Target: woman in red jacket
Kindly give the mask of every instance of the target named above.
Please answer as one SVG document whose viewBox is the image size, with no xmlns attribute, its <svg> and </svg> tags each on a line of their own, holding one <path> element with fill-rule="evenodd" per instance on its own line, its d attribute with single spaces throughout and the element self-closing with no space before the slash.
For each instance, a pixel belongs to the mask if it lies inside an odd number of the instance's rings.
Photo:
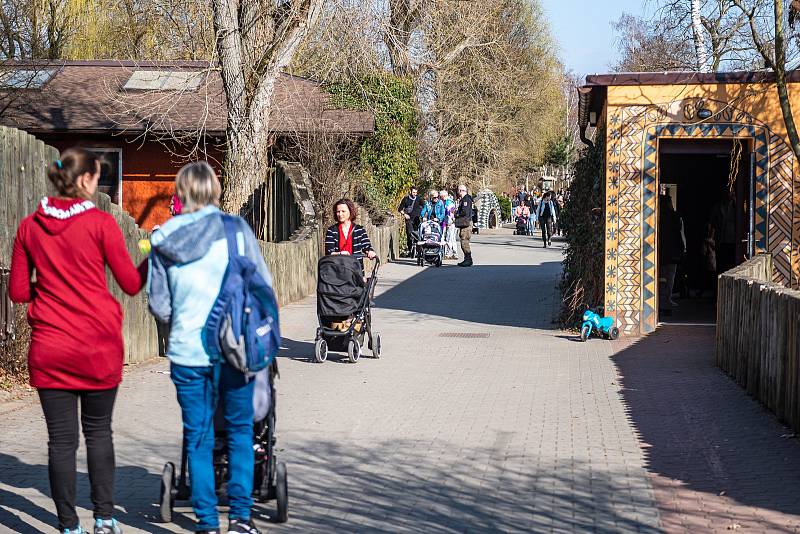
<svg viewBox="0 0 800 534">
<path fill-rule="evenodd" d="M 80 420 L 85 438 L 95 521 L 94 534 L 120 534 L 121 530 L 113 517 L 114 455 L 111 426 L 112 411 L 123 365 L 122 309 L 108 290 L 105 271 L 107 264 L 124 293 L 135 295 L 146 281 L 146 261 L 136 268 L 131 261 L 120 229 L 112 216 L 96 208 L 90 199 L 96 194 L 100 173 L 100 163 L 92 152 L 74 148 L 64 151 L 61 158 L 50 165 L 48 177 L 58 192 L 58 197 L 43 197 L 37 211 L 20 222 L 13 248 L 10 278 L 10 298 L 17 303 L 30 302 L 28 317 L 32 330 L 28 361 L 31 386 L 37 388 L 47 425 L 50 487 L 57 511 L 60 532 L 82 533 L 75 507 L 76 479 L 76 451 L 79 443 L 78 406 L 80 402 Z"/>
</svg>

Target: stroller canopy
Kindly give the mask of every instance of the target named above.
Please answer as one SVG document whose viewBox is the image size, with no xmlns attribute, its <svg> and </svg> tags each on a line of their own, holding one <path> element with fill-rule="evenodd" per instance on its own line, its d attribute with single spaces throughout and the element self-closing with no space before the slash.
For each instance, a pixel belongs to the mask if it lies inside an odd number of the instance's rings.
<svg viewBox="0 0 800 534">
<path fill-rule="evenodd" d="M 345 317 L 353 315 L 358 311 L 365 288 L 364 275 L 361 260 L 348 255 L 333 255 L 321 257 L 318 264 L 317 311 L 319 317 Z"/>
</svg>

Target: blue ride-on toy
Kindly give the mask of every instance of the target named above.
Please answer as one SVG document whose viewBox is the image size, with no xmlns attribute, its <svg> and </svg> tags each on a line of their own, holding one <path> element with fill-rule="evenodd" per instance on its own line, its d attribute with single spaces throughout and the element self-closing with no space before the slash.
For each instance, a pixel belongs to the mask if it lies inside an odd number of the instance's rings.
<svg viewBox="0 0 800 534">
<path fill-rule="evenodd" d="M 603 337 L 613 340 L 617 339 L 619 335 L 619 329 L 615 326 L 613 317 L 603 317 L 598 314 L 589 308 L 587 308 L 582 317 L 582 324 L 580 332 L 580 337 L 581 341 L 586 341 L 591 335 L 594 332 Z"/>
</svg>

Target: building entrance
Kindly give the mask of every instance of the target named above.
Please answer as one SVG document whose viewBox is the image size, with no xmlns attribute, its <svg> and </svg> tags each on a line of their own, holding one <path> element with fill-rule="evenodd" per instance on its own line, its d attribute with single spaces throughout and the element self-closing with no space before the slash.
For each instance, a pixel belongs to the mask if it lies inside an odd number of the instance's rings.
<svg viewBox="0 0 800 534">
<path fill-rule="evenodd" d="M 716 275 L 743 262 L 752 252 L 750 205 L 752 193 L 751 166 L 751 143 L 747 140 L 686 140 L 664 139 L 659 143 L 659 203 L 657 255 L 659 321 L 685 323 L 715 323 Z"/>
</svg>

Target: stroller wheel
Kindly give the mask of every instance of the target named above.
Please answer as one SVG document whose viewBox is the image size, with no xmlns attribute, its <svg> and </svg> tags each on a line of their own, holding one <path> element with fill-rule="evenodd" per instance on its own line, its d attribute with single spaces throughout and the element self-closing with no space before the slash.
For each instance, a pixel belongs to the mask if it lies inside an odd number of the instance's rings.
<svg viewBox="0 0 800 534">
<path fill-rule="evenodd" d="M 327 355 L 328 351 L 327 342 L 323 339 L 318 339 L 315 344 L 315 361 L 318 363 L 322 363 L 327 360 Z"/>
<path fill-rule="evenodd" d="M 370 334 L 370 340 L 373 357 L 377 359 L 381 357 L 381 338 L 380 333 Z"/>
<path fill-rule="evenodd" d="M 274 483 L 275 469 L 275 463 L 276 463 L 274 455 L 270 455 L 268 459 L 262 464 L 262 469 L 261 473 L 263 476 L 259 483 L 260 490 L 259 493 L 259 502 L 266 502 L 275 498 L 275 487 Z"/>
<path fill-rule="evenodd" d="M 276 494 L 277 510 L 276 523 L 285 523 L 288 519 L 288 488 L 287 471 L 285 463 L 280 462 L 277 464 L 276 475 Z"/>
<path fill-rule="evenodd" d="M 354 339 L 348 342 L 348 358 L 351 363 L 355 363 L 359 360 L 361 353 L 361 348 L 358 340 Z"/>
<path fill-rule="evenodd" d="M 172 512 L 174 504 L 175 480 L 175 467 L 173 463 L 169 462 L 165 464 L 162 472 L 160 498 L 160 516 L 163 522 L 168 523 L 172 521 Z"/>
<path fill-rule="evenodd" d="M 437 267 L 441 267 L 442 265 L 442 258 L 440 255 L 436 260 L 435 266 Z"/>
<path fill-rule="evenodd" d="M 612 327 L 609 332 L 609 339 L 614 340 L 618 339 L 619 335 L 619 329 L 616 327 Z"/>
</svg>

